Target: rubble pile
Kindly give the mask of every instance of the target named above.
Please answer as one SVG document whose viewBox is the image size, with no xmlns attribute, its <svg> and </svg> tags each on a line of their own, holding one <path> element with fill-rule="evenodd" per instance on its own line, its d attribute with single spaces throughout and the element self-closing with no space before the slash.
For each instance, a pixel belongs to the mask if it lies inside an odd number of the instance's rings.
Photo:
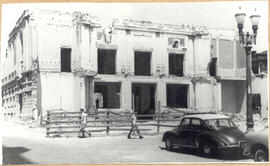
<svg viewBox="0 0 270 166">
<path fill-rule="evenodd" d="M 245 132 L 246 130 L 246 124 L 247 118 L 246 114 L 242 113 L 223 113 L 224 115 L 229 116 L 239 129 Z M 258 131 L 264 128 L 268 127 L 268 120 L 266 117 L 262 117 L 260 114 L 253 114 L 254 128 L 255 131 Z"/>
</svg>

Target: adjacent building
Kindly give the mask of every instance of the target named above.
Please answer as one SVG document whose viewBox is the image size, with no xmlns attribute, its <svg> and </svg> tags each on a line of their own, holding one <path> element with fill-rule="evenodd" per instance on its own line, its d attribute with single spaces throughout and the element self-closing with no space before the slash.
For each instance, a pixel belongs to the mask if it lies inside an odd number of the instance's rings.
<svg viewBox="0 0 270 166">
<path fill-rule="evenodd" d="M 269 85 L 268 83 L 269 79 L 268 75 L 267 58 L 267 51 L 263 51 L 256 53 L 255 51 L 253 55 L 252 53 L 252 69 L 254 76 L 253 74 L 252 81 L 252 91 L 254 95 L 253 105 L 257 105 L 259 106 L 256 110 L 256 107 L 254 113 L 258 113 L 264 118 L 268 118 L 268 89 Z"/>
<path fill-rule="evenodd" d="M 114 111 L 130 111 L 134 109 L 140 114 L 152 114 L 159 110 L 163 111 L 171 108 L 185 110 L 226 112 L 233 113 L 245 112 L 246 108 L 245 89 L 245 52 L 237 40 L 236 31 L 224 29 L 209 29 L 205 27 L 200 27 L 154 23 L 148 21 L 124 20 L 114 19 L 110 25 L 102 25 L 99 18 L 86 13 L 76 12 L 72 13 L 46 10 L 27 10 L 21 16 L 9 36 L 8 46 L 6 55 L 2 62 L 2 113 L 6 116 L 19 116 L 24 119 L 39 115 L 46 115 L 46 111 L 60 109 L 68 111 L 78 111 L 82 109 L 91 111 L 96 108 L 101 109 L 110 109 Z"/>
</svg>

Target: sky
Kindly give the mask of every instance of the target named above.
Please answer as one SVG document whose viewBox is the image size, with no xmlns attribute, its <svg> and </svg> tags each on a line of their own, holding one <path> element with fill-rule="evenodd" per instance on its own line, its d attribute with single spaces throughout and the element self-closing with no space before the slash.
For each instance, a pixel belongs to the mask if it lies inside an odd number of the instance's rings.
<svg viewBox="0 0 270 166">
<path fill-rule="evenodd" d="M 256 13 L 261 16 L 257 38 L 257 44 L 256 48 L 257 52 L 268 50 L 268 1 L 229 1 L 227 2 L 183 2 L 161 3 L 32 3 L 10 4 L 2 4 L 2 12 L 1 55 L 5 55 L 5 48 L 7 47 L 8 35 L 14 27 L 16 22 L 24 10 L 36 8 L 66 11 L 72 12 L 73 11 L 80 11 L 89 13 L 92 15 L 100 17 L 102 25 L 109 25 L 114 18 L 125 19 L 144 20 L 159 23 L 177 24 L 182 25 L 206 26 L 210 28 L 218 28 L 233 29 L 237 30 L 237 26 L 234 15 L 239 11 L 239 6 L 241 6 L 241 10 L 247 14 L 244 26 L 244 31 L 252 32 L 249 16 L 253 14 L 256 7 Z"/>
</svg>

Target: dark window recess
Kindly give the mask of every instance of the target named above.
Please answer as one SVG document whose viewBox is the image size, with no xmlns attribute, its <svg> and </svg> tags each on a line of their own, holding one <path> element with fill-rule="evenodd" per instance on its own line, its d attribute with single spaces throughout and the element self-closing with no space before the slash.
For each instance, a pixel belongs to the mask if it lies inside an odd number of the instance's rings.
<svg viewBox="0 0 270 166">
<path fill-rule="evenodd" d="M 167 92 L 167 105 L 168 107 L 177 108 L 187 108 L 188 106 L 187 102 L 188 92 L 188 85 L 171 84 L 167 84 L 166 90 Z"/>
<path fill-rule="evenodd" d="M 71 48 L 61 48 L 61 72 L 71 72 Z"/>
<path fill-rule="evenodd" d="M 116 66 L 115 62 L 116 63 L 115 59 L 116 55 L 116 50 L 99 49 L 98 50 L 98 74 L 112 74 L 110 75 L 116 74 Z"/>
<path fill-rule="evenodd" d="M 184 55 L 180 54 L 169 54 L 169 75 L 173 75 L 181 77 L 183 76 L 183 59 Z"/>
<path fill-rule="evenodd" d="M 21 50 L 22 55 L 24 53 L 24 49 L 22 48 L 24 48 L 23 43 L 23 34 L 24 33 L 20 32 L 19 37 L 20 37 L 21 49 Z"/>
<path fill-rule="evenodd" d="M 261 74 L 263 72 L 267 73 L 267 61 L 253 61 L 252 64 L 252 70 L 254 74 Z"/>
<path fill-rule="evenodd" d="M 17 54 L 17 47 L 13 42 L 13 50 L 14 52 L 13 53 L 14 56 L 13 59 L 14 57 L 13 61 L 14 66 L 16 64 Z"/>
<path fill-rule="evenodd" d="M 126 35 L 130 35 L 131 33 L 132 32 L 128 29 L 126 29 Z"/>
<path fill-rule="evenodd" d="M 259 94 L 252 94 L 252 106 L 254 113 L 258 113 L 261 114 L 261 95 Z"/>
<path fill-rule="evenodd" d="M 160 36 L 160 32 L 155 32 L 156 37 L 159 38 Z"/>
<path fill-rule="evenodd" d="M 151 74 L 151 69 L 150 71 L 151 65 L 151 52 L 135 52 L 135 75 L 148 76 L 152 75 Z"/>
<path fill-rule="evenodd" d="M 104 101 L 98 101 L 99 104 L 100 102 L 99 108 L 120 108 L 120 99 L 121 83 L 112 83 L 114 82 L 109 83 L 101 82 L 96 82 L 94 88 L 94 93 L 100 93 L 102 96 L 102 100 Z M 102 105 L 100 104 L 103 103 Z M 96 102 L 95 100 L 94 102 Z"/>
<path fill-rule="evenodd" d="M 254 74 L 259 74 L 259 63 L 257 62 L 252 62 L 252 70 Z"/>
<path fill-rule="evenodd" d="M 216 68 L 217 58 L 215 57 L 216 58 L 212 58 L 209 64 L 209 72 L 210 76 L 216 76 Z"/>
<path fill-rule="evenodd" d="M 151 115 L 155 114 L 156 100 L 156 84 L 135 83 L 134 83 L 132 85 L 132 109 L 139 115 L 147 115 L 145 114 Z M 144 117 L 139 119 L 151 119 L 154 117 L 148 116 L 150 117 Z"/>
</svg>

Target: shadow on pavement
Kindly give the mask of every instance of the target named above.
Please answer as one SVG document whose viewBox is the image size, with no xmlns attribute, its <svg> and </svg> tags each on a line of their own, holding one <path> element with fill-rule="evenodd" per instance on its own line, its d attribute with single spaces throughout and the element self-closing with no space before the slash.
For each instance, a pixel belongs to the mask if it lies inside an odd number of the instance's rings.
<svg viewBox="0 0 270 166">
<path fill-rule="evenodd" d="M 3 164 L 6 165 L 23 164 L 34 164 L 34 163 L 28 160 L 21 155 L 23 153 L 28 151 L 30 150 L 23 147 L 8 147 L 4 146 L 2 147 L 3 149 Z"/>
<path fill-rule="evenodd" d="M 202 155 L 198 149 L 184 148 L 175 148 L 170 152 L 180 153 L 202 157 L 214 159 L 227 160 L 232 160 L 230 161 L 237 160 L 250 159 L 250 157 L 239 154 L 233 154 L 235 153 L 227 154 L 214 154 L 211 156 L 206 156 Z M 166 150 L 166 148 L 164 147 L 160 147 L 161 150 Z"/>
</svg>

